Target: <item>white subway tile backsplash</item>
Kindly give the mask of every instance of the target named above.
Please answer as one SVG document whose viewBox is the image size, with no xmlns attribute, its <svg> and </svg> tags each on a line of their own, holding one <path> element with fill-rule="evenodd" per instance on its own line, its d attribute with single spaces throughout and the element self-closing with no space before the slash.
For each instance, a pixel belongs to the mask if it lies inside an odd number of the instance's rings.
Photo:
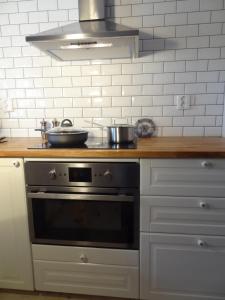
<svg viewBox="0 0 225 300">
<path fill-rule="evenodd" d="M 215 126 L 215 116 L 197 116 L 199 117 L 195 117 L 194 124 L 196 126 Z"/>
<path fill-rule="evenodd" d="M 210 47 L 224 47 L 225 45 L 225 35 L 214 35 L 216 36 L 211 36 L 210 39 Z"/>
<path fill-rule="evenodd" d="M 208 70 L 225 70 L 225 59 L 220 59 L 216 60 L 210 60 L 208 66 Z"/>
<path fill-rule="evenodd" d="M 142 83 L 142 85 L 151 84 L 152 82 L 152 74 L 140 74 L 136 75 L 133 75 L 133 84 L 137 85 L 141 85 Z"/>
<path fill-rule="evenodd" d="M 181 50 L 176 50 L 176 60 L 193 60 L 197 59 L 197 49 L 179 49 Z"/>
<path fill-rule="evenodd" d="M 19 24 L 28 23 L 28 15 L 25 13 L 17 13 L 13 14 L 10 14 L 9 16 L 10 24 Z M 2 20 L 2 15 L 1 18 Z"/>
<path fill-rule="evenodd" d="M 94 97 L 101 96 L 101 88 L 99 87 L 82 87 L 82 96 L 87 97 Z M 107 96 L 105 95 L 103 94 L 103 96 Z"/>
<path fill-rule="evenodd" d="M 162 73 L 158 74 L 153 74 L 153 84 L 163 84 L 174 83 L 174 73 Z"/>
<path fill-rule="evenodd" d="M 12 57 L 20 57 L 21 55 L 21 47 L 5 47 L 7 48 L 3 48 L 3 54 L 5 58 Z"/>
<path fill-rule="evenodd" d="M 196 73 L 194 72 L 186 72 L 182 73 L 176 73 L 175 76 L 175 83 L 191 83 L 196 81 Z"/>
<path fill-rule="evenodd" d="M 43 11 L 39 12 L 30 12 L 28 15 L 29 19 L 29 23 L 35 23 L 48 22 L 48 16 L 47 12 Z M 20 22 L 23 23 L 27 23 L 25 22 Z"/>
<path fill-rule="evenodd" d="M 47 0 L 49 1 L 43 0 L 37 0 L 38 2 L 38 9 L 41 10 L 56 10 L 57 8 L 57 0 Z"/>
<path fill-rule="evenodd" d="M 225 10 L 219 10 L 217 11 L 212 11 L 211 16 L 211 21 L 212 23 L 217 22 L 224 22 L 225 18 Z"/>
<path fill-rule="evenodd" d="M 26 1 L 18 1 L 18 4 L 19 12 L 26 12 L 37 11 L 37 0 L 28 0 L 30 1 L 24 0 Z M 10 13 L 12 13 L 12 10 L 10 10 Z M 13 2 L 12 4 L 15 6 L 15 5 Z M 14 8 L 15 10 L 15 7 Z"/>
<path fill-rule="evenodd" d="M 85 122 L 94 120 L 105 125 L 110 125 L 114 120 L 118 123 L 136 122 L 141 117 L 153 118 L 157 127 L 156 135 L 170 136 L 177 135 L 221 136 L 222 116 L 224 101 L 225 61 L 225 0 L 125 0 L 107 1 L 107 13 L 119 23 L 140 29 L 140 57 L 133 59 L 114 59 L 86 61 L 56 61 L 25 42 L 25 35 L 56 27 L 78 19 L 78 0 L 72 0 L 5 0 L 1 3 L 0 20 L 0 98 L 8 97 L 14 99 L 14 111 L 8 114 L 0 114 L 0 119 L 5 120 L 3 128 L 4 132 L 12 136 L 37 136 L 33 129 L 40 126 L 39 122 L 43 117 L 51 119 L 55 117 L 61 119 L 66 117 L 71 118 L 77 127 L 86 127 L 90 132 L 90 136 L 106 136 L 105 131 Z M 191 95 L 191 108 L 183 111 L 176 109 L 176 95 Z"/>
<path fill-rule="evenodd" d="M 6 37 L 15 35 L 19 35 L 20 32 L 19 27 L 20 26 L 14 25 L 3 25 L 2 24 L 1 29 L 2 36 L 6 36 Z"/>
<path fill-rule="evenodd" d="M 206 84 L 204 83 L 191 83 L 189 84 L 185 84 L 185 94 L 192 94 L 196 95 L 197 94 L 206 93 Z"/>
<path fill-rule="evenodd" d="M 122 114 L 121 116 L 121 107 L 113 107 L 109 108 L 102 108 L 102 116 L 110 118 L 121 118 Z"/>
<path fill-rule="evenodd" d="M 142 107 L 142 116 L 146 117 L 150 117 L 151 119 L 151 117 L 162 116 L 163 112 L 163 107 L 161 106 L 156 106 L 152 107 L 146 106 L 148 107 Z"/>
<path fill-rule="evenodd" d="M 176 37 L 183 37 L 194 36 L 198 36 L 198 25 L 183 25 L 185 26 L 180 25 L 182 26 L 177 26 L 176 29 Z"/>
<path fill-rule="evenodd" d="M 154 16 L 143 16 L 143 27 L 152 27 L 163 26 L 164 24 L 164 15 L 156 15 Z M 173 24 L 168 24 L 171 25 Z"/>
<path fill-rule="evenodd" d="M 198 11 L 199 9 L 199 0 L 181 0 L 183 1 L 179 0 L 181 1 L 177 1 L 177 12 L 189 12 Z"/>
<path fill-rule="evenodd" d="M 206 60 L 201 60 L 197 61 L 193 60 L 194 61 L 186 61 L 186 71 L 207 71 L 208 61 Z"/>
<path fill-rule="evenodd" d="M 217 115 L 223 115 L 223 105 L 206 105 L 206 115 L 216 116 Z"/>
<path fill-rule="evenodd" d="M 200 24 L 199 27 L 199 35 L 218 35 L 222 33 L 222 23 L 216 23 L 214 24 Z"/>
<path fill-rule="evenodd" d="M 59 90 L 62 95 L 58 95 L 58 97 L 62 97 L 60 96 L 67 97 L 80 97 L 81 95 L 81 88 L 79 87 L 74 87 L 70 88 L 63 88 L 62 90 L 62 94 L 61 92 L 61 89 L 57 89 Z M 53 97 L 57 97 L 57 94 L 56 96 L 54 95 Z"/>
<path fill-rule="evenodd" d="M 121 70 L 122 68 L 120 64 L 115 64 L 111 65 L 102 65 L 101 67 L 101 71 L 102 75 L 119 75 L 121 74 Z"/>
<path fill-rule="evenodd" d="M 128 96 L 141 95 L 142 93 L 142 86 L 123 86 L 122 89 L 122 96 Z"/>
<path fill-rule="evenodd" d="M 211 15 L 210 11 L 205 11 L 207 12 L 196 12 L 188 13 L 188 24 L 198 24 L 205 23 L 203 24 L 210 23 L 210 15 Z"/>
<path fill-rule="evenodd" d="M 165 136 L 182 136 L 182 127 L 165 127 L 164 126 L 162 135 Z"/>
<path fill-rule="evenodd" d="M 220 48 L 200 48 L 202 49 L 198 49 L 198 59 L 213 59 L 220 58 Z"/>
<path fill-rule="evenodd" d="M 218 82 L 219 78 L 219 72 L 198 72 L 197 75 L 197 82 Z"/>
<path fill-rule="evenodd" d="M 71 107 L 73 106 L 73 102 L 72 98 L 67 98 L 63 97 L 65 98 L 58 98 L 54 99 L 54 107 L 59 108 L 66 108 Z"/>
<path fill-rule="evenodd" d="M 77 9 L 78 7 L 78 2 L 74 0 L 58 0 L 58 5 L 59 9 L 75 9 L 73 8 Z"/>
<path fill-rule="evenodd" d="M 153 4 L 137 4 L 135 5 L 136 4 L 132 5 L 132 15 L 135 16 L 152 15 L 153 13 Z"/>
<path fill-rule="evenodd" d="M 204 127 L 184 127 L 183 130 L 183 136 L 203 136 L 204 134 Z"/>
<path fill-rule="evenodd" d="M 187 48 L 202 48 L 209 47 L 209 37 L 205 36 L 201 36 L 197 37 L 191 37 L 187 38 Z"/>
<path fill-rule="evenodd" d="M 54 88 L 44 88 L 44 95 L 46 98 L 51 97 L 49 98 L 54 97 L 61 97 L 63 96 L 63 92 L 65 90 L 61 88 L 57 88 L 53 87 Z M 64 96 L 68 96 L 66 95 L 64 95 Z"/>
<path fill-rule="evenodd" d="M 68 19 L 68 11 L 66 10 L 63 10 L 59 11 L 50 11 L 48 15 L 49 19 L 50 22 L 65 21 L 69 20 Z"/>
<path fill-rule="evenodd" d="M 193 126 L 194 122 L 194 118 L 193 117 L 189 117 L 183 116 L 181 117 L 174 117 L 173 120 L 173 126 L 177 127 L 178 126 Z"/>
<path fill-rule="evenodd" d="M 200 10 L 202 11 L 207 10 L 205 11 L 212 10 L 216 10 L 223 9 L 223 4 L 224 6 L 223 0 L 200 0 Z"/>
<path fill-rule="evenodd" d="M 72 77 L 72 84 L 75 88 L 76 87 L 91 86 L 91 76 L 84 76 L 80 77 Z"/>
<path fill-rule="evenodd" d="M 188 21 L 187 14 L 185 13 L 179 13 L 175 14 L 169 14 L 165 16 L 165 24 L 166 26 L 171 25 L 182 25 L 187 24 L 187 19 Z"/>
<path fill-rule="evenodd" d="M 151 96 L 133 96 L 131 100 L 132 102 L 132 106 L 152 106 L 153 102 L 153 97 Z"/>
<path fill-rule="evenodd" d="M 207 93 L 224 93 L 224 82 L 222 83 L 207 83 Z"/>
<path fill-rule="evenodd" d="M 92 106 L 95 107 L 111 107 L 112 105 L 111 97 L 94 97 L 96 98 L 92 98 Z M 121 102 L 121 106 L 123 106 L 122 104 Z"/>
<path fill-rule="evenodd" d="M 175 37 L 175 26 L 166 26 L 164 27 L 155 27 L 154 30 L 154 37 L 155 39 L 160 38 L 168 38 Z"/>
<path fill-rule="evenodd" d="M 102 87 L 102 96 L 106 96 L 104 97 L 111 96 L 121 96 L 121 86 L 110 86 L 106 87 Z"/>
<path fill-rule="evenodd" d="M 8 14 L 1 14 L 0 22 L 0 26 L 3 25 L 9 24 L 9 19 Z M 11 24 L 13 24 L 12 22 Z"/>
<path fill-rule="evenodd" d="M 90 65 L 88 66 L 82 66 L 81 68 L 81 72 L 82 76 L 99 75 L 101 74 L 101 70 L 100 65 Z"/>
<path fill-rule="evenodd" d="M 175 13 L 176 11 L 176 1 L 172 1 L 168 2 L 159 2 L 154 4 L 154 14 L 160 14 Z"/>
<path fill-rule="evenodd" d="M 143 95 L 162 95 L 163 93 L 163 85 L 157 84 L 159 85 L 144 85 L 143 88 Z"/>
<path fill-rule="evenodd" d="M 215 137 L 216 136 L 220 137 L 222 135 L 222 131 L 221 127 L 206 127 L 205 130 L 205 136 L 211 136 Z"/>
<path fill-rule="evenodd" d="M 132 75 L 112 75 L 112 85 L 131 85 L 132 81 Z M 134 83 L 136 83 L 135 80 Z"/>
<path fill-rule="evenodd" d="M 162 73 L 163 71 L 163 63 L 147 63 L 143 65 L 143 72 L 146 73 Z"/>
<path fill-rule="evenodd" d="M 184 61 L 181 61 L 177 62 L 165 62 L 164 65 L 164 72 L 184 72 L 185 70 L 185 63 Z"/>
</svg>

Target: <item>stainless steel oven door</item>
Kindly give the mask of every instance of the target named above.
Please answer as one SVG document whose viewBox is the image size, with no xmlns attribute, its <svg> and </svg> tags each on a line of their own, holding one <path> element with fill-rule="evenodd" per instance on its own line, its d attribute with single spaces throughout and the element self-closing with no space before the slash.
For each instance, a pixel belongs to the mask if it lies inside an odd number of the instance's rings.
<svg viewBox="0 0 225 300">
<path fill-rule="evenodd" d="M 50 190 L 46 191 L 32 191 L 32 187 L 27 194 L 28 198 L 29 219 L 30 227 L 31 239 L 33 243 L 40 244 L 75 245 L 84 246 L 114 248 L 138 249 L 139 213 L 138 197 L 135 191 L 131 191 L 126 189 L 121 189 L 112 191 L 112 189 L 101 189 L 100 193 L 90 193 L 90 188 L 86 190 L 86 193 L 80 193 L 80 189 L 70 188 L 65 188 L 62 192 Z M 98 190 L 91 189 L 92 192 Z"/>
</svg>

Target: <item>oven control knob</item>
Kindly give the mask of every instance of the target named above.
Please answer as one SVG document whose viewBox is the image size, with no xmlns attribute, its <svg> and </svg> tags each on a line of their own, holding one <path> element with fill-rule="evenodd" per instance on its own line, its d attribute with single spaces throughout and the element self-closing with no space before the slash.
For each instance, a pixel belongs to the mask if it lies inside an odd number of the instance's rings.
<svg viewBox="0 0 225 300">
<path fill-rule="evenodd" d="M 112 172 L 111 174 L 110 170 L 106 170 L 103 175 L 104 177 L 110 180 L 112 179 Z"/>
<path fill-rule="evenodd" d="M 56 171 L 57 170 L 53 169 L 49 171 L 49 175 L 52 180 L 55 180 L 57 176 L 56 175 Z"/>
</svg>

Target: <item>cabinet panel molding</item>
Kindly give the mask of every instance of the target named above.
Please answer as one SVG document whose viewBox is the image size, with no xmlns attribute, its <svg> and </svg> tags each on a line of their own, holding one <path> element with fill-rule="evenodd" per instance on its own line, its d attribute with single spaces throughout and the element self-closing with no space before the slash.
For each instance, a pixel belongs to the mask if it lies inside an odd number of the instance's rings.
<svg viewBox="0 0 225 300">
<path fill-rule="evenodd" d="M 0 191 L 1 195 L 0 200 L 0 204 L 1 208 L 0 213 L 0 238 L 1 242 L 0 251 L 0 288 L 10 289 L 33 290 L 33 276 L 31 254 L 31 247 L 29 237 L 27 210 L 24 177 L 23 159 L 8 159 L 2 158 L 0 161 Z"/>
</svg>

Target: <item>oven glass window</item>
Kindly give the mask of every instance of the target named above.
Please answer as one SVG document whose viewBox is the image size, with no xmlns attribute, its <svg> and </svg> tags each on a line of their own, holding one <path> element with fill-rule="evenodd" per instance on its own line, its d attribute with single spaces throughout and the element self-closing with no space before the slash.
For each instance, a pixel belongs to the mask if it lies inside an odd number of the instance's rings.
<svg viewBox="0 0 225 300">
<path fill-rule="evenodd" d="M 91 201 L 63 200 L 36 199 L 32 198 L 32 207 L 34 231 L 35 239 L 45 240 L 46 244 L 56 243 L 56 241 L 62 241 L 62 244 L 71 244 L 101 247 L 108 246 L 118 248 L 127 248 L 134 243 L 134 202 Z"/>
</svg>

